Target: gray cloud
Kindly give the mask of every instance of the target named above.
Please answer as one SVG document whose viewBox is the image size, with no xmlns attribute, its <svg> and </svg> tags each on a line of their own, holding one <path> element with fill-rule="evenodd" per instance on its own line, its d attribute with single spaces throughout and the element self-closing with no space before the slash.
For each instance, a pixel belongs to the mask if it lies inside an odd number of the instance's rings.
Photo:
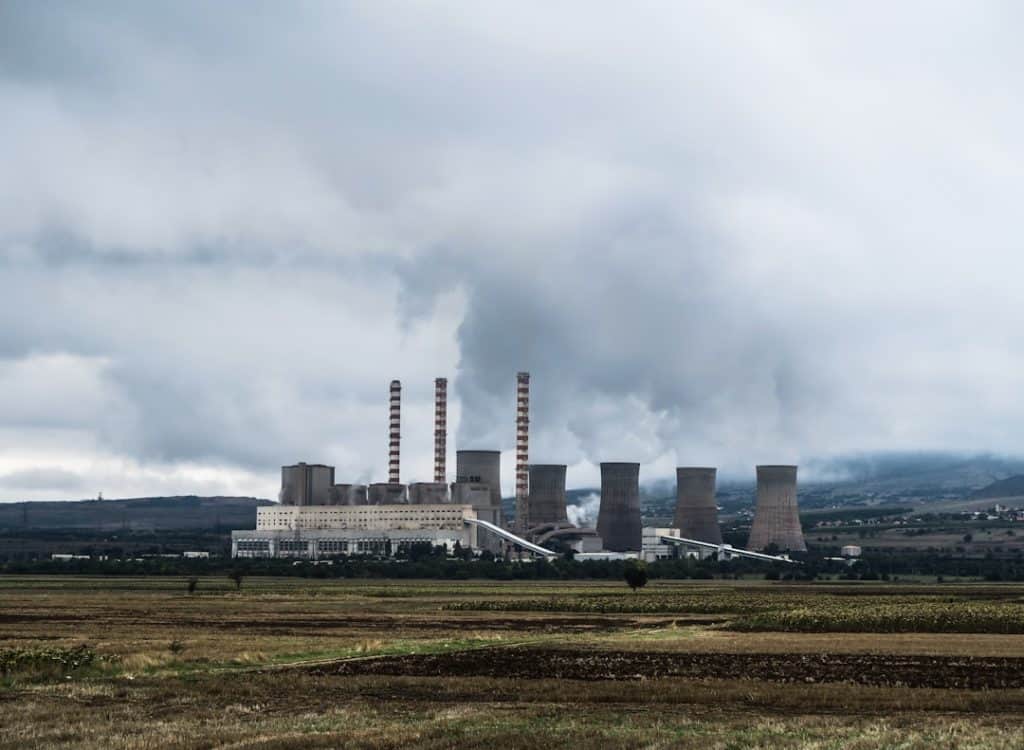
<svg viewBox="0 0 1024 750">
<path fill-rule="evenodd" d="M 107 489 L 189 485 L 274 496 L 275 465 L 300 458 L 335 462 L 342 477 L 375 478 L 384 474 L 386 384 L 394 376 L 406 383 L 405 478 L 429 479 L 431 378 L 451 376 L 459 445 L 511 448 L 514 371 L 534 373 L 533 456 L 571 463 L 570 482 L 593 482 L 596 461 L 643 460 L 646 477 L 668 476 L 675 463 L 711 463 L 740 476 L 756 461 L 798 461 L 871 450 L 1015 450 L 1023 369 L 1016 238 L 1024 109 L 1018 97 L 1022 54 L 1011 32 L 1021 12 L 1014 4 L 908 4 L 887 10 L 883 24 L 874 7 L 698 3 L 595 9 L 590 3 L 556 3 L 540 15 L 518 4 L 38 3 L 14 0 L 0 12 L 0 314 L 17 324 L 0 327 L 1 476 L 65 464 Z M 0 483 L 0 499 L 22 496 L 11 481 Z"/>
</svg>

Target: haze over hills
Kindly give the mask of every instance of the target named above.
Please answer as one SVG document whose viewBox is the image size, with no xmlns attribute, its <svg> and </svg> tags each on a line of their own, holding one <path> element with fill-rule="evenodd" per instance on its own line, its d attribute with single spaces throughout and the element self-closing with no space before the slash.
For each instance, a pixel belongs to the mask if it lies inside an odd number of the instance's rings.
<svg viewBox="0 0 1024 750">
<path fill-rule="evenodd" d="M 36 501 L 0 504 L 0 530 L 15 531 L 21 529 L 30 529 L 111 531 L 126 530 L 134 531 L 253 528 L 256 523 L 256 507 L 273 504 L 268 500 L 248 497 L 215 497 L 176 496 L 172 497 L 137 498 L 114 500 L 56 501 Z"/>
</svg>

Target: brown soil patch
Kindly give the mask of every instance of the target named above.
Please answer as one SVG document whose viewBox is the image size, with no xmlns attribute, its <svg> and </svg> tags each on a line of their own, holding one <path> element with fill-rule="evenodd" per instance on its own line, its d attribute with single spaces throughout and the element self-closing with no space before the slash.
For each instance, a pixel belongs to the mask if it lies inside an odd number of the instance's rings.
<svg viewBox="0 0 1024 750">
<path fill-rule="evenodd" d="M 467 677 L 479 676 L 520 679 L 627 680 L 672 677 L 701 679 L 750 680 L 786 683 L 814 683 L 841 682 L 868 685 L 981 690 L 1024 688 L 1024 658 L 989 657 L 956 657 L 878 654 L 819 654 L 673 653 L 516 648 L 489 648 L 438 655 L 391 656 L 350 661 L 312 671 L 320 674 Z"/>
</svg>

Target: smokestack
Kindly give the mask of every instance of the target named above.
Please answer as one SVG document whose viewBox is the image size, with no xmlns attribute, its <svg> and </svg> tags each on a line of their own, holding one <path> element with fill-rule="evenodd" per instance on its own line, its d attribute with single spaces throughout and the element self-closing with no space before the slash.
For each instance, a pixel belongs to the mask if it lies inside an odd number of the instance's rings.
<svg viewBox="0 0 1024 750">
<path fill-rule="evenodd" d="M 435 378 L 435 419 L 434 444 L 435 450 L 434 483 L 446 483 L 447 413 L 447 378 Z"/>
<path fill-rule="evenodd" d="M 799 519 L 797 499 L 797 466 L 783 465 L 763 465 L 756 467 L 757 477 L 757 502 L 748 547 L 753 550 L 763 550 L 773 545 L 781 551 L 807 551 Z"/>
<path fill-rule="evenodd" d="M 598 533 L 602 538 L 606 550 L 620 552 L 641 550 L 642 528 L 639 498 L 639 463 L 601 463 L 601 498 L 597 526 Z"/>
<path fill-rule="evenodd" d="M 518 372 L 517 377 L 516 397 L 517 401 L 516 416 L 516 490 L 515 500 L 516 527 L 522 531 L 530 527 L 532 520 L 529 516 L 529 479 L 528 456 L 529 408 L 529 390 L 530 376 L 528 372 Z"/>
<path fill-rule="evenodd" d="M 716 468 L 677 467 L 677 505 L 673 524 L 679 529 L 682 537 L 721 545 L 722 539 L 717 514 L 717 507 L 715 499 Z"/>
<path fill-rule="evenodd" d="M 530 527 L 551 523 L 568 523 L 566 511 L 566 465 L 534 464 L 529 466 L 529 491 L 528 516 Z"/>
<path fill-rule="evenodd" d="M 399 380 L 392 380 L 390 384 L 389 440 L 389 464 L 388 483 L 393 484 L 400 484 L 400 422 L 401 384 Z"/>
</svg>

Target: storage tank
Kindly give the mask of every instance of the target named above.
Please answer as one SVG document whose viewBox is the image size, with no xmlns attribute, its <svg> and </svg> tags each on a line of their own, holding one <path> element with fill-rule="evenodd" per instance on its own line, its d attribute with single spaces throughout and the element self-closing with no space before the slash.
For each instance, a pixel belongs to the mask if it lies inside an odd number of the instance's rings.
<svg viewBox="0 0 1024 750">
<path fill-rule="evenodd" d="M 612 552 L 640 551 L 642 547 L 642 527 L 639 497 L 639 463 L 608 462 L 600 464 L 601 476 L 601 498 L 597 524 L 597 532 L 604 541 L 605 549 Z"/>
<path fill-rule="evenodd" d="M 806 545 L 800 523 L 797 500 L 797 465 L 760 465 L 756 467 L 757 477 L 757 498 L 754 518 L 747 548 L 757 551 L 763 550 L 773 545 L 780 551 L 806 551 Z"/>
<path fill-rule="evenodd" d="M 566 511 L 566 465 L 548 464 L 530 464 L 529 469 L 529 499 L 527 509 L 527 516 L 530 528 L 549 523 L 568 522 Z"/>
<path fill-rule="evenodd" d="M 716 469 L 707 467 L 677 467 L 677 503 L 673 526 L 678 528 L 682 537 L 722 545 L 722 538 L 718 520 L 715 496 L 716 482 Z"/>
</svg>

